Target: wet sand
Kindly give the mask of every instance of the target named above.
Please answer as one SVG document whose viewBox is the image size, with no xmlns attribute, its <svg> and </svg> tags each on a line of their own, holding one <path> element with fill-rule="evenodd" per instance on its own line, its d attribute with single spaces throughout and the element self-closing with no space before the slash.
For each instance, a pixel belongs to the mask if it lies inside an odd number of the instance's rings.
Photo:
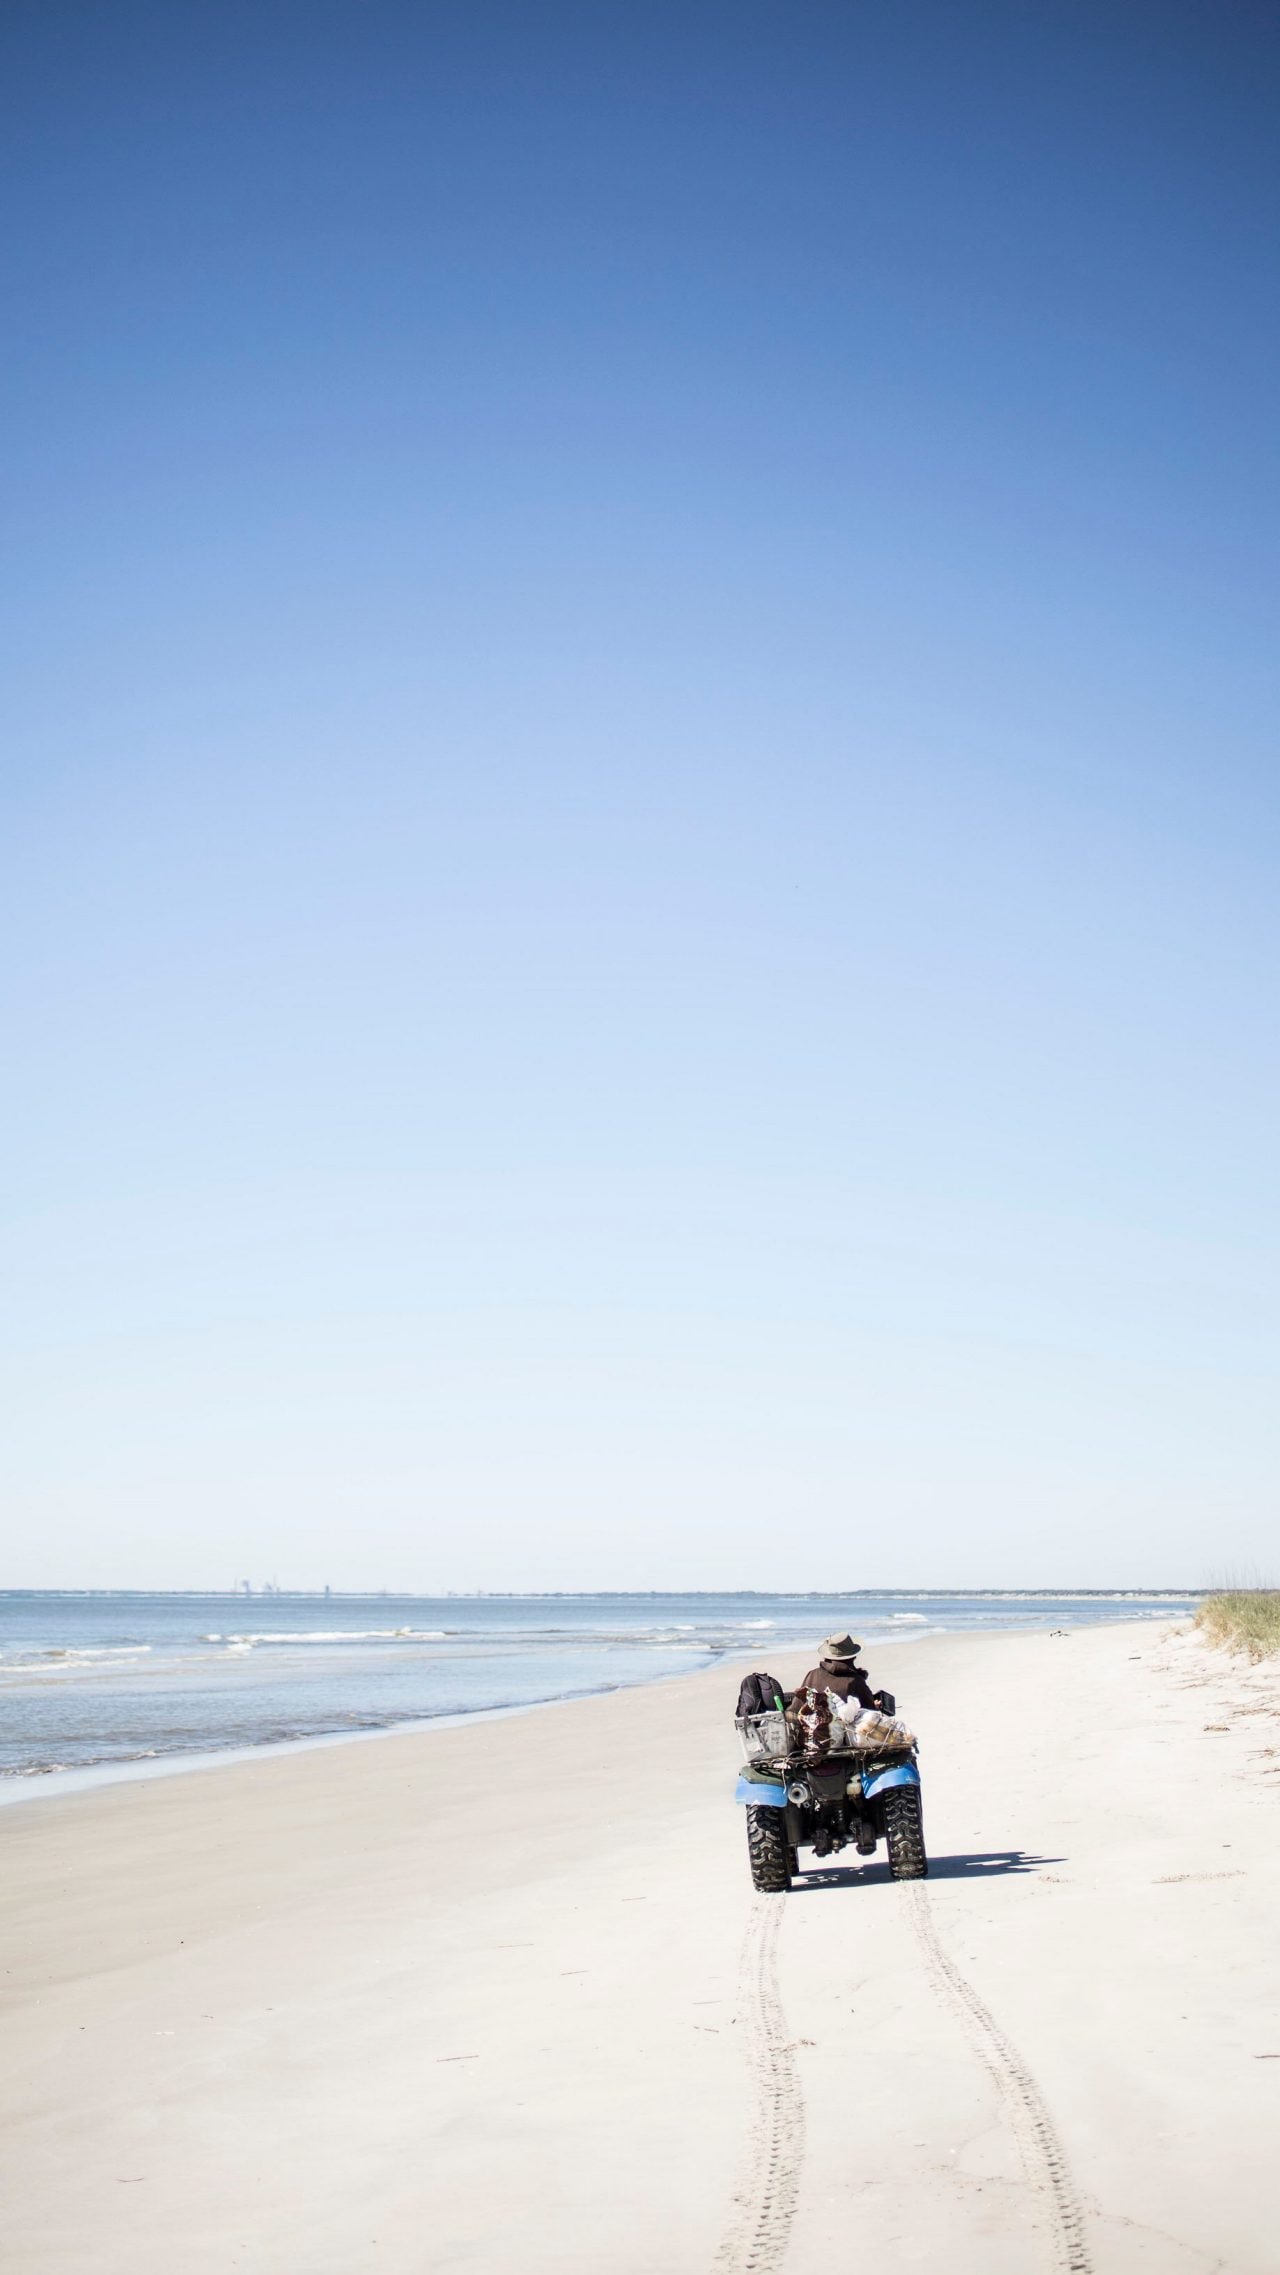
<svg viewBox="0 0 1280 2275">
<path fill-rule="evenodd" d="M 1280 2123 L 1280 1751 L 1280 1686 L 1145 1623 L 1038 1637 L 936 1638 L 875 1652 L 870 1666 L 921 1734 L 931 1880 L 896 1888 L 881 1861 L 811 1866 L 790 1898 L 755 1898 L 747 1880 L 731 1715 L 737 1667 L 494 1723 L 426 1732 L 37 1801 L 0 1812 L 5 2062 L 0 2073 L 0 2260 L 17 2275 L 337 2275 L 574 2270 L 632 2275 L 797 2275 L 838 2251 L 900 2269 L 1007 2275 L 1072 2268 L 1100 2275 L 1274 2275 L 1280 2204 L 1273 2145 Z"/>
</svg>

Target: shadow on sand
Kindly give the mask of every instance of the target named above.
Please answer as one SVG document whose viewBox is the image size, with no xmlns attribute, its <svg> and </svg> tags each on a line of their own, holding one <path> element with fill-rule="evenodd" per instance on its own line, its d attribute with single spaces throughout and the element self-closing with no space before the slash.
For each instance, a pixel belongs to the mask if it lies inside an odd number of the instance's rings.
<svg viewBox="0 0 1280 2275">
<path fill-rule="evenodd" d="M 959 1879 L 980 1880 L 1039 1871 L 1065 1862 L 1065 1858 L 1034 1855 L 1018 1849 L 1006 1851 L 972 1853 L 929 1857 L 929 1877 L 934 1880 Z M 796 1894 L 865 1885 L 892 1885 L 887 1862 L 877 1862 L 861 1866 L 826 1866 L 805 1870 L 792 1883 L 792 1894 Z"/>
</svg>

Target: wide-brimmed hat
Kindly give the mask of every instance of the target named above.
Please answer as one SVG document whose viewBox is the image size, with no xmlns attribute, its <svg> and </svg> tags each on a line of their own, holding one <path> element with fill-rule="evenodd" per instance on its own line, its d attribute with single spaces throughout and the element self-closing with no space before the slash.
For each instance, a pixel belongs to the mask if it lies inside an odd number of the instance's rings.
<svg viewBox="0 0 1280 2275">
<path fill-rule="evenodd" d="M 829 1637 L 822 1644 L 822 1653 L 825 1658 L 838 1659 L 855 1658 L 862 1648 L 861 1643 L 846 1632 L 842 1635 Z"/>
</svg>

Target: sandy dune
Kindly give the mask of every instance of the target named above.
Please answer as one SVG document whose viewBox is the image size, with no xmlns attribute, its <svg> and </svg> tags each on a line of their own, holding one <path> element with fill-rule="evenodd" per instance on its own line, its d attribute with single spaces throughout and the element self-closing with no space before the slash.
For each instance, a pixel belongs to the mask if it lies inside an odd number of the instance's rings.
<svg viewBox="0 0 1280 2275">
<path fill-rule="evenodd" d="M 799 2275 L 836 2252 L 886 2268 L 978 2274 L 1275 2275 L 1280 2237 L 1280 1795 L 1277 1685 L 1148 1626 L 1049 1637 L 927 1640 L 870 1657 L 921 1732 L 932 1878 L 895 1888 L 881 1864 L 814 1869 L 790 1898 L 753 1897 L 732 1792 L 735 1670 L 530 1715 L 32 1802 L 2 1812 L 5 2053 L 0 2080 L 4 2265 L 16 2275 L 337 2275 L 576 2270 L 593 2275 Z"/>
</svg>

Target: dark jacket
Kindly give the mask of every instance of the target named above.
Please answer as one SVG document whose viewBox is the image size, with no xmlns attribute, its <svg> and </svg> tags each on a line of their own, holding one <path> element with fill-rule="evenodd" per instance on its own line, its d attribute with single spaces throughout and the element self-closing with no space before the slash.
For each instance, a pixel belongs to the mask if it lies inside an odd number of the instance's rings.
<svg viewBox="0 0 1280 2275">
<path fill-rule="evenodd" d="M 829 1690 L 842 1700 L 853 1696 L 865 1708 L 871 1708 L 878 1704 L 862 1669 L 848 1662 L 824 1661 L 805 1675 L 799 1687 L 800 1692 L 811 1688 L 820 1691 Z"/>
</svg>

